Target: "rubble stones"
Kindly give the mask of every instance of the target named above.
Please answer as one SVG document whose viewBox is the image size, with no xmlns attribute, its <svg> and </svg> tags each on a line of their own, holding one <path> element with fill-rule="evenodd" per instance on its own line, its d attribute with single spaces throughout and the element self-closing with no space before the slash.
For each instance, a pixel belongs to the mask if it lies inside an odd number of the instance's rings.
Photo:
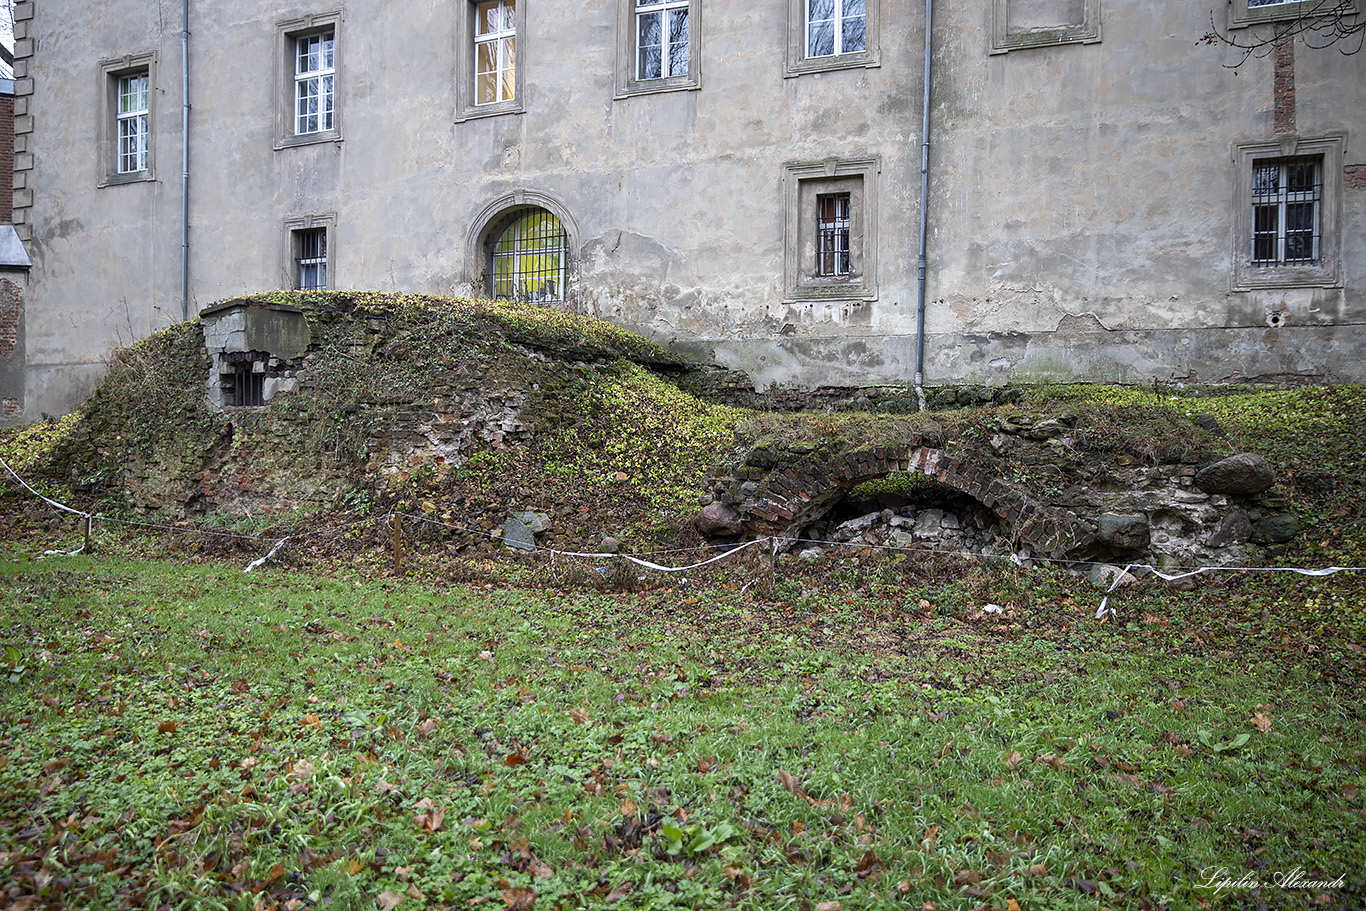
<svg viewBox="0 0 1366 911">
<path fill-rule="evenodd" d="M 1251 539 L 1254 543 L 1266 545 L 1282 544 L 1291 540 L 1300 533 L 1300 524 L 1297 518 L 1289 513 L 1278 513 L 1262 519 L 1252 526 Z"/>
<path fill-rule="evenodd" d="M 1209 539 L 1209 545 L 1216 547 L 1224 547 L 1235 544 L 1242 544 L 1251 539 L 1253 528 L 1252 522 L 1247 514 L 1241 510 L 1234 510 L 1224 517 Z"/>
<path fill-rule="evenodd" d="M 1107 544 L 1121 551 L 1139 550 L 1147 546 L 1150 539 L 1150 530 L 1146 516 L 1139 514 L 1105 514 L 1098 517 L 1098 537 Z"/>
<path fill-rule="evenodd" d="M 1275 482 L 1275 472 L 1271 465 L 1259 456 L 1249 453 L 1241 453 L 1226 458 L 1207 466 L 1195 474 L 1194 484 L 1205 492 L 1247 496 L 1260 493 L 1272 487 Z"/>
<path fill-rule="evenodd" d="M 725 503 L 713 502 L 704 507 L 695 520 L 696 527 L 701 534 L 712 536 L 733 536 L 741 533 L 743 526 L 742 517 L 734 508 Z"/>
</svg>

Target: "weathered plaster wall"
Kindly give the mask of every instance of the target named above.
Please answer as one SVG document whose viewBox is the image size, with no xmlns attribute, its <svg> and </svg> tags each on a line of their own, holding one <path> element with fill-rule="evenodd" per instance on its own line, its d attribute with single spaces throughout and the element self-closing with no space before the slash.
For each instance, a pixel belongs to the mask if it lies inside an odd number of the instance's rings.
<svg viewBox="0 0 1366 911">
<path fill-rule="evenodd" d="M 305 216 L 334 216 L 332 286 L 465 294 L 483 270 L 468 254 L 477 214 L 497 198 L 523 189 L 551 197 L 573 218 L 575 307 L 779 383 L 905 382 L 913 374 L 923 5 L 911 0 L 880 0 L 879 65 L 783 78 L 788 0 L 708 0 L 693 31 L 701 46 L 700 89 L 614 99 L 617 0 L 526 5 L 524 113 L 457 121 L 457 2 L 342 0 L 314 5 L 192 2 L 191 313 L 214 301 L 287 283 L 285 220 Z M 1210 25 L 1208 4 L 1104 0 L 1100 43 L 989 54 L 991 1 L 939 5 L 936 12 L 927 380 L 1226 378 L 1284 375 L 1365 380 L 1366 190 L 1343 190 L 1342 233 L 1342 288 L 1232 292 L 1234 143 L 1273 138 L 1272 61 L 1256 58 L 1235 70 L 1225 49 L 1197 44 Z M 71 408 L 102 373 L 109 348 L 180 318 L 180 2 L 47 0 L 20 4 L 20 120 L 25 120 L 22 227 L 33 259 L 25 417 Z M 784 304 L 783 163 L 831 157 L 878 157 L 878 296 L 871 304 Z M 340 8 L 340 141 L 276 149 L 276 21 Z M 151 51 L 157 55 L 152 120 L 155 180 L 99 188 L 99 60 Z M 1296 48 L 1297 131 L 1304 137 L 1346 132 L 1346 165 L 1364 163 L 1366 56 Z"/>
</svg>

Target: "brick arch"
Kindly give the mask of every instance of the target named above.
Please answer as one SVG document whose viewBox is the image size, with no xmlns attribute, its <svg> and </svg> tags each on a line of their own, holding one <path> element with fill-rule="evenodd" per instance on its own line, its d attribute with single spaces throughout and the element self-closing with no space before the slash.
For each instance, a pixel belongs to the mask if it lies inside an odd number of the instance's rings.
<svg viewBox="0 0 1366 911">
<path fill-rule="evenodd" d="M 762 480 L 731 486 L 743 494 L 734 506 L 750 534 L 795 537 L 801 528 L 820 518 L 861 483 L 895 473 L 921 473 L 980 501 L 1012 529 L 1016 537 L 1042 554 L 1057 557 L 1080 557 L 1094 549 L 1095 536 L 1070 513 L 1044 504 L 1008 476 L 1004 465 L 993 457 L 977 453 L 957 454 L 940 447 L 916 445 L 901 447 L 870 447 L 838 455 L 828 461 L 807 457 L 775 465 Z"/>
</svg>

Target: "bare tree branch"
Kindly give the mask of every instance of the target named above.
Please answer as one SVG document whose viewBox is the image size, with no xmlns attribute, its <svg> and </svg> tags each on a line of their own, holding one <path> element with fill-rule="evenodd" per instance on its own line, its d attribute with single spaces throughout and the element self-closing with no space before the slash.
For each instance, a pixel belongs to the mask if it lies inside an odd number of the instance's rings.
<svg viewBox="0 0 1366 911">
<path fill-rule="evenodd" d="M 1307 12 L 1285 20 L 1268 22 L 1271 32 L 1249 30 L 1246 35 L 1238 36 L 1220 33 L 1214 19 L 1214 12 L 1210 13 L 1211 30 L 1200 38 L 1200 42 L 1209 45 L 1223 45 L 1240 51 L 1240 57 L 1235 63 L 1223 65 L 1229 68 L 1237 68 L 1254 56 L 1261 57 L 1271 54 L 1278 42 L 1286 38 L 1302 37 L 1307 47 L 1321 49 L 1335 46 L 1344 56 L 1360 53 L 1366 40 L 1366 18 L 1358 18 L 1353 0 L 1323 0 L 1320 4 Z"/>
</svg>

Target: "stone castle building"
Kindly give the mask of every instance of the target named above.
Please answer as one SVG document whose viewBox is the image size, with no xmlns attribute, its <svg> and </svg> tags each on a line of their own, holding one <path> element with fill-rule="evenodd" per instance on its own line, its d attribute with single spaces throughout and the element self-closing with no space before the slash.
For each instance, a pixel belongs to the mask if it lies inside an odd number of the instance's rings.
<svg viewBox="0 0 1366 911">
<path fill-rule="evenodd" d="M 1325 5 L 1360 23 L 1362 0 L 942 0 L 933 10 L 922 0 L 202 0 L 21 0 L 16 7 L 14 227 L 30 267 L 15 286 L 10 344 L 0 356 L 4 421 L 69 411 L 99 382 L 112 350 L 228 297 L 284 286 L 525 297 L 605 318 L 697 356 L 749 371 L 758 383 L 861 384 L 962 382 L 1278 378 L 1366 379 L 1366 57 L 1348 41 L 1320 49 L 1322 31 L 1275 38 Z M 1199 40 L 1212 29 L 1233 41 L 1263 45 L 1243 63 L 1236 47 Z M 922 158 L 928 140 L 927 201 L 921 206 Z"/>
</svg>

